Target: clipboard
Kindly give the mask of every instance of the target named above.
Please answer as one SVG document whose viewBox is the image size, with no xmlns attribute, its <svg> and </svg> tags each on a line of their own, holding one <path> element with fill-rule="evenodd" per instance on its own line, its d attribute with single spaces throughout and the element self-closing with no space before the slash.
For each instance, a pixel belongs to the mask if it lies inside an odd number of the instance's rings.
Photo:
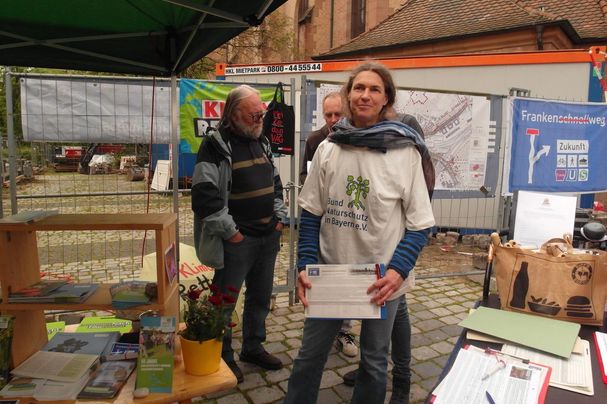
<svg viewBox="0 0 607 404">
<path fill-rule="evenodd" d="M 540 391 L 538 398 L 538 404 L 544 403 L 549 385 L 549 382 L 552 371 L 551 367 L 531 361 L 527 359 L 521 358 L 488 348 L 485 348 L 484 351 L 487 354 L 492 354 L 496 355 L 506 362 L 515 363 L 520 363 L 533 365 L 541 369 L 541 379 L 542 377 Z"/>
<path fill-rule="evenodd" d="M 607 384 L 607 334 L 595 330 L 594 336 L 594 340 L 596 347 L 597 358 L 598 358 L 599 369 L 601 372 L 602 379 L 605 384 Z"/>
<path fill-rule="evenodd" d="M 527 403 L 534 403 L 543 404 L 545 400 L 552 370 L 550 367 L 510 355 L 491 349 L 482 349 L 472 345 L 468 345 L 458 351 L 458 355 L 449 372 L 432 393 L 431 403 L 440 404 L 458 402 L 487 402 L 486 396 L 490 395 L 501 404 L 519 404 L 515 399 L 504 395 L 508 383 L 520 384 L 521 380 L 528 380 L 528 386 L 526 392 L 533 395 Z M 462 379 L 466 385 L 462 387 Z M 500 369 L 496 371 L 496 364 Z"/>
<path fill-rule="evenodd" d="M 385 265 L 381 263 L 370 263 L 368 264 L 321 264 L 307 265 L 305 270 L 312 287 L 306 290 L 306 297 L 308 304 L 304 312 L 305 318 L 328 319 L 387 319 L 386 305 L 378 306 L 370 301 L 371 296 L 367 294 L 367 289 L 371 284 L 385 275 Z"/>
</svg>

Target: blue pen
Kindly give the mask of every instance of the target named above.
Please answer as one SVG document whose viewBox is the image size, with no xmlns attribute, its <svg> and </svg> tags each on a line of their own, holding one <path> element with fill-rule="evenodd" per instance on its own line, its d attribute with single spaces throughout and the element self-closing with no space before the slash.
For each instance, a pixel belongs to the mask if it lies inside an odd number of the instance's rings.
<svg viewBox="0 0 607 404">
<path fill-rule="evenodd" d="M 490 404 L 496 404 L 495 401 L 491 395 L 488 391 L 486 391 L 486 395 L 487 399 Z"/>
</svg>

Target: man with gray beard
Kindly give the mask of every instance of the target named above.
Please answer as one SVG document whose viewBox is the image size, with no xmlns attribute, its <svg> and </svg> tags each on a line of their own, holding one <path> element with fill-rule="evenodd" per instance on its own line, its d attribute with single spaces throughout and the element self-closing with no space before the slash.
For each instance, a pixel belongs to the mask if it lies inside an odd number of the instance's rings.
<svg viewBox="0 0 607 404">
<path fill-rule="evenodd" d="M 269 312 L 275 262 L 279 249 L 280 236 L 287 213 L 283 198 L 281 180 L 274 164 L 270 146 L 266 136 L 262 136 L 263 119 L 265 108 L 258 91 L 248 85 L 241 85 L 230 91 L 227 97 L 222 117 L 216 129 L 211 131 L 204 139 L 198 151 L 192 186 L 192 209 L 194 213 L 194 236 L 197 255 L 202 263 L 216 269 L 212 284 L 225 294 L 229 287 L 240 289 L 244 281 L 246 285 L 242 325 L 243 340 L 239 361 L 252 363 L 269 370 L 277 370 L 283 366 L 280 360 L 266 351 L 262 344 L 266 340 L 265 320 Z M 223 337 L 222 357 L 240 382 L 245 379 L 235 360 L 232 346 L 232 335 L 229 329 Z M 225 315 L 231 317 L 231 312 Z"/>
</svg>

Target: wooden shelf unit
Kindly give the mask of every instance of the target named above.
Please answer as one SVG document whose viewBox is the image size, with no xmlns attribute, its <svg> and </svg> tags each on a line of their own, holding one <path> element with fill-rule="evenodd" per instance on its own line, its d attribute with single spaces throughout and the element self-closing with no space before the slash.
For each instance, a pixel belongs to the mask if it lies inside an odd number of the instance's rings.
<svg viewBox="0 0 607 404">
<path fill-rule="evenodd" d="M 0 282 L 2 297 L 9 296 L 11 290 L 19 290 L 40 280 L 40 267 L 38 254 L 37 231 L 69 231 L 146 230 L 155 231 L 155 237 L 158 297 L 154 302 L 136 307 L 142 310 L 158 310 L 161 314 L 178 316 L 179 310 L 178 281 L 169 284 L 164 265 L 164 252 L 172 243 L 176 243 L 176 225 L 177 215 L 173 213 L 154 213 L 150 214 L 61 214 L 48 217 L 32 223 L 0 223 Z M 109 290 L 110 284 L 101 284 L 95 294 L 82 303 L 67 304 L 9 303 L 4 300 L 0 303 L 0 311 L 4 314 L 11 314 L 16 317 L 12 349 L 12 358 L 13 366 L 17 366 L 47 342 L 47 337 L 44 310 L 112 310 Z"/>
</svg>

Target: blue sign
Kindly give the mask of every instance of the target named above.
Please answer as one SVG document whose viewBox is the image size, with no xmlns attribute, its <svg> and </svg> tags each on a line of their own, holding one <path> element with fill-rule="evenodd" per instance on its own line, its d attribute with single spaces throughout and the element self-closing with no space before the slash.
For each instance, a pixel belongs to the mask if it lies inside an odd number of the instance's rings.
<svg viewBox="0 0 607 404">
<path fill-rule="evenodd" d="M 587 193 L 607 190 L 607 104 L 585 104 L 526 99 L 513 99 L 512 142 L 509 187 L 510 192 L 521 190 L 552 192 L 568 192 Z"/>
</svg>

